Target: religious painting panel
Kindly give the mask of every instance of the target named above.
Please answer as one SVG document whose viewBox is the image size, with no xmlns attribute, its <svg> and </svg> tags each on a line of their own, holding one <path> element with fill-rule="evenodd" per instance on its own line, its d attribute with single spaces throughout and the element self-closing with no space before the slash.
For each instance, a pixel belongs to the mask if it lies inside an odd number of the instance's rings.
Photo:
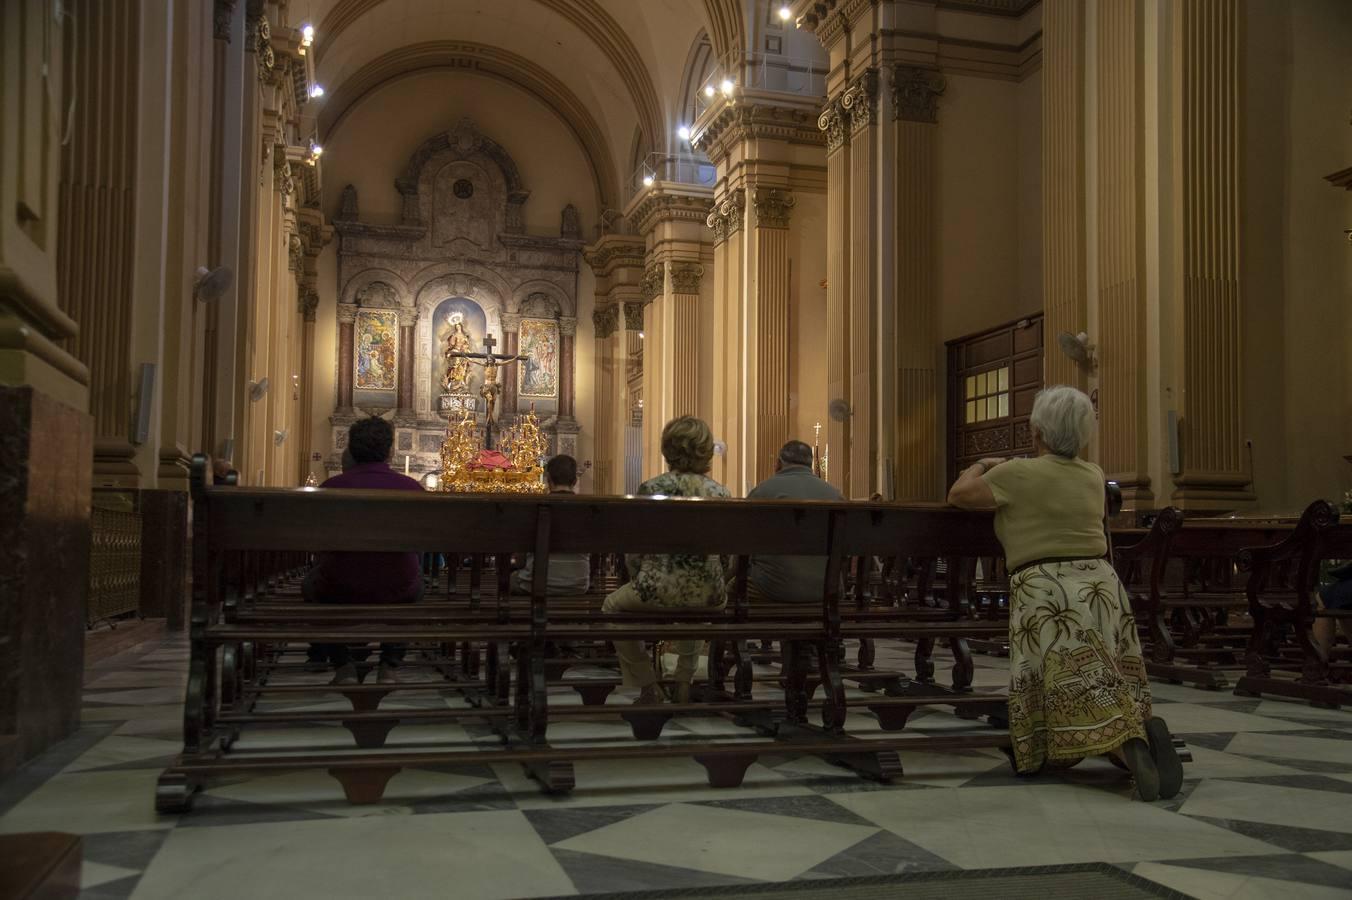
<svg viewBox="0 0 1352 900">
<path fill-rule="evenodd" d="M 354 368 L 355 388 L 360 391 L 395 391 L 397 383 L 397 344 L 399 328 L 398 315 L 394 310 L 359 310 L 355 324 L 355 353 Z"/>
<path fill-rule="evenodd" d="M 482 352 L 484 339 L 488 332 L 487 317 L 482 307 L 472 300 L 462 297 L 453 297 L 442 301 L 434 309 L 432 320 L 432 334 L 435 351 L 431 356 L 431 377 L 434 387 L 434 408 L 443 415 L 460 410 L 476 411 L 478 391 L 483 379 L 483 369 L 468 360 L 450 354 Z"/>
<path fill-rule="evenodd" d="M 554 320 L 523 318 L 520 327 L 519 351 L 523 356 L 519 395 L 524 398 L 552 399 L 558 397 L 560 336 L 558 322 Z"/>
</svg>

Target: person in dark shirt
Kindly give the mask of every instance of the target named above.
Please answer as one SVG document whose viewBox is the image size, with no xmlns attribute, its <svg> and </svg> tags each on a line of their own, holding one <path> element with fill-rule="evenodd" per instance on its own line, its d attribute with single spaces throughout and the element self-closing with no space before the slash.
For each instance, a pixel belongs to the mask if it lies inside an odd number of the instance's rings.
<svg viewBox="0 0 1352 900">
<path fill-rule="evenodd" d="M 323 554 L 304 580 L 303 592 L 307 602 L 373 604 L 418 602 L 422 599 L 423 587 L 418 553 L 413 552 L 336 552 Z M 354 464 L 342 473 L 325 481 L 320 488 L 380 489 L 422 491 L 421 485 L 413 479 L 393 471 L 388 464 L 393 444 L 394 432 L 390 423 L 376 416 L 355 422 L 349 429 L 348 450 Z M 358 681 L 356 664 L 370 652 L 365 648 L 339 644 L 326 645 L 326 652 L 335 669 L 333 684 L 352 684 Z M 378 677 L 378 683 L 398 682 L 395 672 L 407 648 L 398 644 L 382 644 Z"/>
<path fill-rule="evenodd" d="M 821 603 L 827 566 L 826 557 L 760 556 L 751 559 L 748 571 L 748 598 L 753 602 Z M 844 499 L 837 489 L 812 472 L 813 452 L 811 447 L 802 441 L 792 440 L 784 444 L 777 456 L 774 474 L 751 490 L 746 499 L 776 499 L 838 501 Z"/>
</svg>

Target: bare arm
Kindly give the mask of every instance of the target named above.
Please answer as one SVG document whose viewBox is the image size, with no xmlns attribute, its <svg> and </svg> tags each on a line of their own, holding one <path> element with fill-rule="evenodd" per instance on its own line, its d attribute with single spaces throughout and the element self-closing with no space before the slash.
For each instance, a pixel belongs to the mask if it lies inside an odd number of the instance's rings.
<svg viewBox="0 0 1352 900">
<path fill-rule="evenodd" d="M 993 492 L 982 476 L 990 469 L 1005 460 L 991 458 L 982 460 L 965 469 L 950 489 L 948 496 L 948 503 L 961 509 L 980 510 L 995 509 L 997 505 Z"/>
</svg>

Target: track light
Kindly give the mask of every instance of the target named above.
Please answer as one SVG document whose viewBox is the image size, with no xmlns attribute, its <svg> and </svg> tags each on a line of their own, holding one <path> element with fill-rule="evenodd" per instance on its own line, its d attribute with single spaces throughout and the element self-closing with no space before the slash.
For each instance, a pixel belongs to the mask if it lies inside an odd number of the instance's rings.
<svg viewBox="0 0 1352 900">
<path fill-rule="evenodd" d="M 310 98 L 315 99 L 322 97 L 325 92 L 323 87 L 318 84 L 311 84 L 309 91 Z"/>
<path fill-rule="evenodd" d="M 681 140 L 686 141 L 690 140 L 691 133 L 689 127 L 683 125 L 678 128 L 678 136 Z"/>
<path fill-rule="evenodd" d="M 778 14 L 781 21 L 788 21 L 792 16 L 792 12 L 788 5 L 784 4 L 778 9 Z"/>
<path fill-rule="evenodd" d="M 730 95 L 734 86 L 734 82 L 730 79 L 724 78 L 719 86 L 724 95 Z"/>
<path fill-rule="evenodd" d="M 649 174 L 645 174 L 642 180 L 645 187 L 651 187 L 654 182 L 653 176 Z"/>
<path fill-rule="evenodd" d="M 704 90 L 705 95 L 710 98 L 714 97 L 716 93 L 715 87 L 711 84 L 706 86 Z"/>
</svg>

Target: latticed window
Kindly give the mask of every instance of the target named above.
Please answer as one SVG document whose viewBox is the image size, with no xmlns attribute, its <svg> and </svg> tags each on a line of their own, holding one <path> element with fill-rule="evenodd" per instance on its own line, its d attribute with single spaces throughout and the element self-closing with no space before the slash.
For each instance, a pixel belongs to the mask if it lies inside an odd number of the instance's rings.
<svg viewBox="0 0 1352 900">
<path fill-rule="evenodd" d="M 1009 377 L 1009 366 L 1004 366 L 997 369 L 977 374 L 966 376 L 964 396 L 965 400 L 965 424 L 969 425 L 1008 417 L 1010 408 Z"/>
<path fill-rule="evenodd" d="M 950 482 L 959 470 L 984 457 L 1029 456 L 1033 451 L 1028 419 L 1033 399 L 1042 385 L 1042 315 L 1036 315 L 948 343 L 948 461 Z"/>
</svg>

